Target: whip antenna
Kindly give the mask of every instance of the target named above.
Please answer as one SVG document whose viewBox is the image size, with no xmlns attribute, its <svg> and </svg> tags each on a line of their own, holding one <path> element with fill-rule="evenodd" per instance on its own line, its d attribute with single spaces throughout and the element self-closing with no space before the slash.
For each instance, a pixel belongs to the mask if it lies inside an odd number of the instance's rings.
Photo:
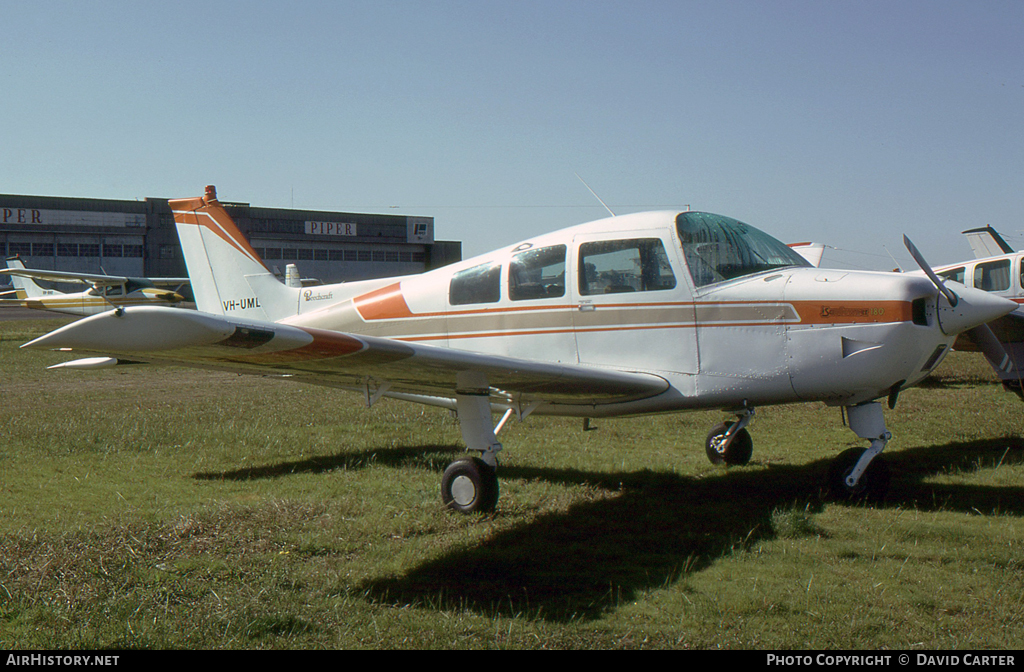
<svg viewBox="0 0 1024 672">
<path fill-rule="evenodd" d="M 609 213 L 613 217 L 617 216 L 616 215 L 583 179 L 578 173 L 574 173 L 576 176 Z"/>
</svg>

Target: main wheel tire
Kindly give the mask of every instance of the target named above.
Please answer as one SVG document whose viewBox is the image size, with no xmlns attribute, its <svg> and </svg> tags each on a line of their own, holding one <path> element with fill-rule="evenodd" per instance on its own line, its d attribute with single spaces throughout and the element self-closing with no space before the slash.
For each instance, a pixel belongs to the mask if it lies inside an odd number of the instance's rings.
<svg viewBox="0 0 1024 672">
<path fill-rule="evenodd" d="M 706 439 L 706 452 L 709 460 L 714 464 L 725 464 L 733 466 L 740 466 L 748 464 L 752 455 L 752 439 L 748 431 L 744 428 L 739 430 L 735 435 L 731 443 L 727 448 L 723 448 L 725 434 L 734 423 L 730 421 L 714 426 Z"/>
<path fill-rule="evenodd" d="M 865 449 L 860 448 L 851 448 L 840 454 L 830 465 L 828 476 L 828 489 L 832 498 L 841 501 L 874 503 L 882 501 L 888 491 L 890 479 L 890 472 L 886 460 L 880 455 L 876 455 L 860 478 L 856 486 L 851 487 L 846 483 L 846 479 L 855 467 Z"/>
<path fill-rule="evenodd" d="M 443 474 L 441 486 L 442 501 L 447 508 L 464 513 L 483 512 L 490 512 L 495 509 L 499 494 L 498 480 L 494 469 L 480 458 L 470 457 L 457 460 L 449 465 Z"/>
</svg>

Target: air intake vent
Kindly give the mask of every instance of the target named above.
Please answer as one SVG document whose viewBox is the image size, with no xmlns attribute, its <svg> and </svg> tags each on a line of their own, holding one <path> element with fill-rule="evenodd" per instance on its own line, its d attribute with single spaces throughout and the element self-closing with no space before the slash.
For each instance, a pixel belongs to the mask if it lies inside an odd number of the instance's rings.
<svg viewBox="0 0 1024 672">
<path fill-rule="evenodd" d="M 926 310 L 926 299 L 921 298 L 913 301 L 912 304 L 912 320 L 915 325 L 924 326 L 928 326 L 928 322 Z"/>
</svg>

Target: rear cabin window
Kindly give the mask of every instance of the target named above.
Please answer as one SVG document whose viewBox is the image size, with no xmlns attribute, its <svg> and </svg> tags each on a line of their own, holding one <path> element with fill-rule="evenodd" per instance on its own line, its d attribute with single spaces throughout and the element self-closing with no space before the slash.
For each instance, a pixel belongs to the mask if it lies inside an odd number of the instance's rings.
<svg viewBox="0 0 1024 672">
<path fill-rule="evenodd" d="M 975 267 L 974 278 L 974 286 L 985 291 L 993 292 L 996 291 L 1004 291 L 1010 288 L 1010 259 L 1004 259 L 998 261 L 980 264 Z"/>
<path fill-rule="evenodd" d="M 965 267 L 959 267 L 959 268 L 947 270 L 942 272 L 937 273 L 937 275 L 949 280 L 962 284 L 964 284 L 965 276 Z"/>
<path fill-rule="evenodd" d="M 656 238 L 590 242 L 582 244 L 580 248 L 579 273 L 580 295 L 589 295 L 666 290 L 675 288 L 676 280 L 661 240 Z"/>
<path fill-rule="evenodd" d="M 565 269 L 566 245 L 555 246 L 526 250 L 514 255 L 509 268 L 508 287 L 509 299 L 514 301 L 562 297 L 565 293 Z"/>
<path fill-rule="evenodd" d="M 499 302 L 500 297 L 500 281 L 501 265 L 492 262 L 476 266 L 456 273 L 450 283 L 449 300 L 451 305 L 461 305 Z"/>
</svg>

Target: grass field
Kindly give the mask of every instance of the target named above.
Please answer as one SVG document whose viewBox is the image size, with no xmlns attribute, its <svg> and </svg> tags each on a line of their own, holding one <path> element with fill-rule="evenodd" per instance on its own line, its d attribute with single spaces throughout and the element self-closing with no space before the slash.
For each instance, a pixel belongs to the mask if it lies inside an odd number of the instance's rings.
<svg viewBox="0 0 1024 672">
<path fill-rule="evenodd" d="M 325 389 L 213 372 L 131 366 L 92 372 L 44 370 L 67 355 L 19 351 L 17 345 L 61 323 L 41 321 L 0 322 L 0 646 L 7 648 L 620 648 L 799 648 L 1012 649 L 1024 645 L 1024 426 L 1019 399 L 1003 391 L 978 355 L 954 352 L 927 386 L 904 392 L 886 420 L 894 438 L 885 452 L 894 475 L 888 501 L 879 506 L 848 506 L 823 501 L 820 491 L 829 460 L 851 445 L 867 445 L 842 425 L 840 410 L 815 404 L 759 409 L 753 424 L 754 458 L 747 468 L 712 467 L 704 455 L 703 440 L 721 412 L 602 421 L 585 433 L 579 420 L 533 417 L 502 431 L 501 499 L 495 515 L 458 516 L 441 509 L 440 471 L 463 451 L 457 424 L 447 411 L 384 400 L 368 410 L 360 397 Z"/>
</svg>

